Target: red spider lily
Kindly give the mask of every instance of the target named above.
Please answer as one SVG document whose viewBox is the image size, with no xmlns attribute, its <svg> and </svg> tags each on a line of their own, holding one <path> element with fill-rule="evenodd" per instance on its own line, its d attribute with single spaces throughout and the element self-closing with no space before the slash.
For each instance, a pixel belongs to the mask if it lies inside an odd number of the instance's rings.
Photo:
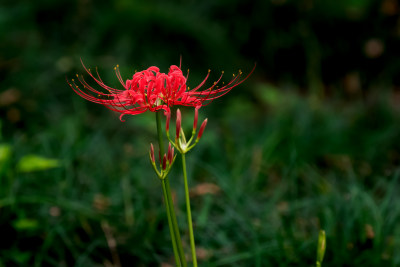
<svg viewBox="0 0 400 267">
<path fill-rule="evenodd" d="M 115 89 L 104 84 L 96 69 L 96 76 L 88 69 L 83 65 L 88 74 L 96 83 L 102 87 L 105 91 L 99 91 L 90 86 L 82 76 L 77 75 L 79 81 L 83 86 L 83 90 L 72 78 L 72 83 L 67 80 L 71 88 L 80 96 L 92 102 L 101 104 L 112 110 L 121 113 L 120 120 L 125 114 L 134 115 L 143 113 L 147 111 L 156 112 L 164 109 L 164 114 L 169 114 L 172 106 L 176 105 L 191 106 L 199 108 L 224 95 L 232 89 L 246 80 L 254 70 L 254 68 L 245 78 L 241 79 L 242 73 L 240 70 L 237 76 L 233 75 L 232 81 L 219 88 L 217 84 L 222 80 L 223 72 L 217 81 L 214 82 L 212 86 L 206 89 L 201 89 L 209 78 L 210 70 L 204 80 L 196 87 L 193 90 L 186 86 L 187 78 L 183 74 L 180 67 L 173 65 L 170 68 L 168 74 L 160 72 L 158 67 L 153 66 L 144 71 L 136 72 L 131 79 L 124 82 L 120 74 L 118 65 L 114 68 L 117 77 L 124 89 Z"/>
</svg>

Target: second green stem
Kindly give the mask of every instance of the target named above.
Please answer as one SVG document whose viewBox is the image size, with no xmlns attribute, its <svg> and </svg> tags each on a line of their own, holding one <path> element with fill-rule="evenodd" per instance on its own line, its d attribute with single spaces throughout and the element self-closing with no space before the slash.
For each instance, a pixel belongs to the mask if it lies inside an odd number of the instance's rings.
<svg viewBox="0 0 400 267">
<path fill-rule="evenodd" d="M 182 163 L 184 179 L 185 192 L 185 196 L 187 213 L 188 227 L 189 227 L 190 241 L 192 257 L 193 265 L 195 267 L 197 267 L 197 262 L 195 244 L 193 229 L 191 212 L 190 201 L 188 183 L 186 167 L 186 160 L 185 155 L 186 154 L 182 153 Z"/>
</svg>

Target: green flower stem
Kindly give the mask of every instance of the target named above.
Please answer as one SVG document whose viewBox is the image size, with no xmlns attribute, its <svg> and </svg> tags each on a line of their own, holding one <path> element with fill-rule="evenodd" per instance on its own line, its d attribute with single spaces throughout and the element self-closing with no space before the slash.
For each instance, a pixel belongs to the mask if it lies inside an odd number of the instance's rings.
<svg viewBox="0 0 400 267">
<path fill-rule="evenodd" d="M 175 236 L 178 249 L 178 252 L 180 256 L 181 262 L 183 267 L 187 267 L 187 265 L 186 260 L 181 241 L 176 215 L 174 210 L 174 206 L 171 195 L 170 184 L 167 176 L 164 180 L 166 185 L 166 189 L 170 210 L 172 222 L 174 229 Z"/>
<path fill-rule="evenodd" d="M 187 217 L 189 229 L 192 258 L 193 264 L 194 267 L 197 267 L 197 263 L 196 252 L 194 236 L 192 222 L 191 210 L 190 205 L 189 191 L 187 178 L 185 154 L 183 152 L 182 155 L 182 164 L 184 177 L 185 195 L 186 204 L 187 212 Z"/>
<path fill-rule="evenodd" d="M 168 221 L 170 232 L 172 243 L 174 254 L 176 265 L 177 267 L 181 267 L 180 256 L 178 252 L 175 235 L 171 217 L 170 209 L 168 201 L 167 190 L 165 185 L 165 181 L 163 178 L 162 182 L 162 186 L 165 202 L 165 204 L 167 212 Z"/>
<path fill-rule="evenodd" d="M 179 255 L 180 262 L 183 267 L 187 267 L 186 259 L 184 253 L 176 217 L 174 209 L 174 205 L 172 200 L 169 180 L 167 176 L 162 180 L 163 186 L 164 196 L 166 205 L 169 225 L 170 230 L 171 234 L 171 237 L 173 244 L 175 259 L 178 253 Z M 164 153 L 164 145 L 162 136 L 161 121 L 161 112 L 156 112 L 157 131 L 158 135 L 159 149 L 161 155 L 165 154 Z M 178 261 L 176 260 L 177 265 L 180 266 Z"/>
</svg>

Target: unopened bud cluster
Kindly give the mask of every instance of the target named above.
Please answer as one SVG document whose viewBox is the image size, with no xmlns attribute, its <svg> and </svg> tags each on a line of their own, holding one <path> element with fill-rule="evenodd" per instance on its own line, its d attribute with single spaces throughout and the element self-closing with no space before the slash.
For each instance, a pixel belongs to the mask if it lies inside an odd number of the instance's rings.
<svg viewBox="0 0 400 267">
<path fill-rule="evenodd" d="M 196 108 L 195 113 L 191 138 L 187 142 L 184 132 L 182 128 L 182 116 L 179 108 L 176 113 L 176 123 L 175 140 L 171 140 L 169 133 L 169 129 L 171 114 L 167 114 L 166 125 L 166 133 L 169 140 L 172 145 L 178 149 L 180 153 L 185 154 L 195 146 L 199 141 L 203 134 L 205 128 L 207 124 L 208 119 L 205 119 L 201 125 L 199 131 L 195 140 L 193 144 L 191 143 L 196 135 L 198 119 L 198 108 Z"/>
<path fill-rule="evenodd" d="M 169 143 L 168 150 L 168 152 L 161 157 L 161 155 L 159 152 L 159 167 L 157 167 L 155 160 L 153 143 L 150 145 L 150 149 L 149 153 L 150 161 L 152 165 L 154 170 L 160 179 L 164 179 L 168 174 L 175 160 L 176 156 L 175 154 L 174 156 L 174 149 L 171 145 L 171 143 Z"/>
</svg>

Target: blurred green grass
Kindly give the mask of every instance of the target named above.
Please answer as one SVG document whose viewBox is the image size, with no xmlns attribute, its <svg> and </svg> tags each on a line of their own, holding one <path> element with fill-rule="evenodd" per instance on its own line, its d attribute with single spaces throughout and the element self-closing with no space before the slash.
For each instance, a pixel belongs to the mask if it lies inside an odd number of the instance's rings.
<svg viewBox="0 0 400 267">
<path fill-rule="evenodd" d="M 196 239 L 201 252 L 201 263 L 205 266 L 301 266 L 314 264 L 319 229 L 325 229 L 327 236 L 327 249 L 324 266 L 361 265 L 375 266 L 383 263 L 396 266 L 400 260 L 397 254 L 400 239 L 398 222 L 400 213 L 397 203 L 399 194 L 398 139 L 400 132 L 400 117 L 384 98 L 369 108 L 362 104 L 349 107 L 323 103 L 261 85 L 247 90 L 270 95 L 259 99 L 268 107 L 277 107 L 263 113 L 254 109 L 249 100 L 227 97 L 227 107 L 220 116 L 212 116 L 202 142 L 188 157 L 190 182 L 193 192 L 192 200 Z M 1 227 L 2 237 L 1 261 L 3 265 L 45 265 L 90 266 L 112 260 L 102 225 L 106 223 L 117 243 L 116 250 L 124 266 L 131 264 L 147 266 L 172 260 L 166 218 L 162 203 L 160 185 L 149 167 L 147 155 L 147 143 L 156 141 L 154 114 L 127 118 L 125 123 L 120 122 L 115 114 L 102 110 L 101 119 L 89 119 L 90 115 L 78 116 L 70 115 L 35 136 L 20 136 L 2 143 L 11 147 L 12 153 L 1 162 L 9 167 L 2 172 Z M 60 167 L 43 171 L 21 172 L 17 163 L 29 153 L 59 158 Z M 178 211 L 186 249 L 188 249 L 188 234 L 182 217 L 184 209 L 181 175 L 176 170 L 170 177 L 176 194 Z M 184 121 L 190 126 L 193 113 L 185 108 L 183 115 Z M 201 110 L 201 116 L 211 115 L 207 107 Z M 379 122 L 375 131 L 368 127 Z"/>
<path fill-rule="evenodd" d="M 396 1 L 249 1 L 113 1 L 5 1 L 0 6 L 0 185 L 0 266 L 115 266 L 116 254 L 123 266 L 159 266 L 173 261 L 160 183 L 151 171 L 147 153 L 150 142 L 156 143 L 154 114 L 127 117 L 124 123 L 102 106 L 86 102 L 71 91 L 64 79 L 83 72 L 79 58 L 92 68 L 97 66 L 104 81 L 113 86 L 118 86 L 112 67 L 119 63 L 123 78 L 129 78 L 133 71 L 156 65 L 163 71 L 183 57 L 183 69 L 190 68 L 189 86 L 193 86 L 205 76 L 209 67 L 214 78 L 223 70 L 228 74 L 241 68 L 246 74 L 257 60 L 257 70 L 247 82 L 200 111 L 200 116 L 210 120 L 201 142 L 188 156 L 188 162 L 196 240 L 201 266 L 309 266 L 315 264 L 319 229 L 326 230 L 327 248 L 323 266 L 400 266 L 399 194 L 400 122 L 398 94 L 400 65 L 398 60 L 399 6 Z M 178 161 L 171 176 L 185 251 L 189 250 L 188 233 L 184 218 L 183 185 Z M 184 126 L 191 127 L 193 111 L 185 108 L 183 112 Z M 115 248 L 109 246 L 110 237 L 117 243 Z"/>
</svg>

